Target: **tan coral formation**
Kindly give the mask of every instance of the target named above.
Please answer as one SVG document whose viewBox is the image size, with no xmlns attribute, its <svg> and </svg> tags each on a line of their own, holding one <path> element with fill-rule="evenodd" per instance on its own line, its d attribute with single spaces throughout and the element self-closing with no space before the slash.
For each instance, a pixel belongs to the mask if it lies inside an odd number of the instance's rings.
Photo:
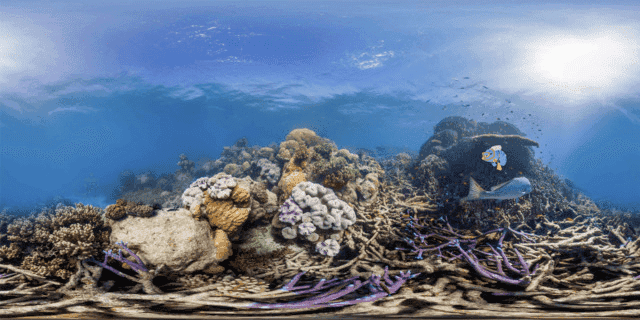
<svg viewBox="0 0 640 320">
<path fill-rule="evenodd" d="M 334 190 L 337 196 L 352 204 L 370 205 L 375 203 L 378 192 L 373 188 L 379 188 L 379 179 L 385 172 L 373 158 L 365 156 L 361 158 L 346 149 L 338 150 L 334 143 L 327 139 L 319 137 L 312 131 L 308 129 L 296 129 L 287 135 L 286 140 L 280 144 L 279 159 L 284 162 L 282 175 L 278 185 L 280 192 L 281 199 L 285 199 L 291 195 L 291 190 L 298 184 L 305 181 L 309 181 L 321 184 Z M 375 179 L 373 175 L 366 178 L 371 172 L 379 177 Z"/>
<path fill-rule="evenodd" d="M 120 219 L 124 217 L 128 214 L 132 214 L 141 217 L 149 217 L 153 214 L 154 208 L 150 206 L 141 204 L 123 199 L 118 199 L 115 204 L 110 205 L 106 207 L 105 212 L 105 217 L 109 219 L 116 220 Z"/>
<path fill-rule="evenodd" d="M 53 276 L 68 279 L 76 270 L 76 262 L 96 255 L 103 250 L 112 248 L 109 243 L 109 231 L 102 218 L 102 209 L 77 203 L 76 207 L 61 207 L 52 212 L 43 211 L 36 217 L 17 219 L 7 226 L 7 239 L 10 244 L 0 247 L 0 260 L 18 264 L 23 269 L 32 271 L 41 276 Z"/>
<path fill-rule="evenodd" d="M 216 229 L 214 239 L 214 244 L 217 250 L 215 257 L 221 261 L 225 260 L 232 255 L 232 245 L 226 233 L 220 229 Z"/>
<path fill-rule="evenodd" d="M 204 198 L 205 215 L 212 227 L 216 227 L 221 229 L 231 236 L 234 235 L 246 220 L 251 209 L 247 207 L 244 208 L 236 206 L 233 200 L 216 200 L 209 197 Z"/>
</svg>

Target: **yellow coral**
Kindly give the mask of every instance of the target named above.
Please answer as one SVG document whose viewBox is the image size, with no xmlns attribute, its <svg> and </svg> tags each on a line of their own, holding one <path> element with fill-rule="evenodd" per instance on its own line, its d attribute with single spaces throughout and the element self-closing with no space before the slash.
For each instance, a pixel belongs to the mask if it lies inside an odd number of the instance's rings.
<svg viewBox="0 0 640 320">
<path fill-rule="evenodd" d="M 229 235 L 234 235 L 235 233 L 242 225 L 246 220 L 250 211 L 250 208 L 239 208 L 235 206 L 233 200 L 214 200 L 206 196 L 204 202 L 205 210 L 205 214 L 211 226 L 219 227 Z"/>
<path fill-rule="evenodd" d="M 227 235 L 224 231 L 220 229 L 216 229 L 214 239 L 214 245 L 216 248 L 216 259 L 219 259 L 221 261 L 225 260 L 232 255 L 232 246 Z"/>
<path fill-rule="evenodd" d="M 248 206 L 250 198 L 250 188 L 246 187 L 242 184 L 238 184 L 232 191 L 231 195 L 231 199 L 235 202 L 237 206 L 239 206 L 243 207 Z"/>
<path fill-rule="evenodd" d="M 302 144 L 310 147 L 315 145 L 322 141 L 322 138 L 318 136 L 315 132 L 309 129 L 305 128 L 293 129 L 286 137 L 285 140 L 293 140 L 297 142 L 302 145 Z"/>
<path fill-rule="evenodd" d="M 278 158 L 284 161 L 289 161 L 289 160 L 295 151 L 299 146 L 299 145 L 296 141 L 292 140 L 288 140 L 281 143 L 279 149 L 277 157 Z"/>
<path fill-rule="evenodd" d="M 292 190 L 298 183 L 306 181 L 306 177 L 305 173 L 298 171 L 292 171 L 282 177 L 279 183 L 279 187 L 284 193 L 285 197 L 290 197 Z"/>
</svg>

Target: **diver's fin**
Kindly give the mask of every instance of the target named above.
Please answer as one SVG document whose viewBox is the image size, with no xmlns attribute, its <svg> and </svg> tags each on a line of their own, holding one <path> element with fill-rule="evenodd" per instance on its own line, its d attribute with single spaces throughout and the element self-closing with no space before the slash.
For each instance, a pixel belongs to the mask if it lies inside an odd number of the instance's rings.
<svg viewBox="0 0 640 320">
<path fill-rule="evenodd" d="M 461 199 L 460 201 L 462 202 L 470 200 L 475 200 L 480 198 L 481 193 L 486 191 L 471 177 L 470 178 L 469 189 L 469 193 L 467 197 Z"/>
<path fill-rule="evenodd" d="M 493 187 L 492 186 L 490 190 L 493 191 L 494 191 L 502 187 L 511 181 L 506 181 L 508 182 L 504 182 Z"/>
</svg>

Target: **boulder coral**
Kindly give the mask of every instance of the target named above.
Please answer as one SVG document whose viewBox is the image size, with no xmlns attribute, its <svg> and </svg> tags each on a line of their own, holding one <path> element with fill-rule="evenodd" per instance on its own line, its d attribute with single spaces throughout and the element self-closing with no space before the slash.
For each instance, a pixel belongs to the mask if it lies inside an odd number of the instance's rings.
<svg viewBox="0 0 640 320">
<path fill-rule="evenodd" d="M 218 264 L 228 258 L 232 252 L 231 244 L 223 230 L 213 231 L 206 221 L 197 221 L 186 209 L 179 209 L 174 211 L 159 210 L 155 216 L 148 218 L 141 218 L 131 216 L 113 223 L 110 238 L 111 243 L 122 241 L 128 242 L 128 247 L 134 250 L 147 267 L 156 267 L 162 264 L 172 272 L 183 272 L 187 273 L 199 271 L 205 271 L 210 272 L 221 271 Z"/>
<path fill-rule="evenodd" d="M 239 179 L 224 173 L 219 173 L 212 177 L 205 177 L 197 179 L 183 192 L 182 199 L 184 207 L 189 210 L 196 219 L 205 218 L 212 227 L 224 231 L 230 239 L 236 238 L 240 229 L 247 220 L 252 222 L 277 211 L 276 196 L 268 190 L 263 184 L 255 182 L 249 177 Z"/>
</svg>

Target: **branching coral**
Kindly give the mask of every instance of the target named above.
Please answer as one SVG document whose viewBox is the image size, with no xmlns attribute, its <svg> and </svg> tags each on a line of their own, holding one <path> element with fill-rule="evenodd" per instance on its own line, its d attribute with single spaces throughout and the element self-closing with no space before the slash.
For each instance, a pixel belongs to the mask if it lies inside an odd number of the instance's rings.
<svg viewBox="0 0 640 320">
<path fill-rule="evenodd" d="M 119 276 L 137 283 L 139 284 L 130 291 L 135 292 L 141 289 L 143 289 L 146 294 L 158 294 L 163 292 L 153 284 L 153 278 L 158 275 L 163 268 L 163 265 L 154 270 L 149 271 L 141 259 L 127 247 L 127 243 L 122 242 L 116 243 L 116 244 L 126 251 L 130 257 L 136 260 L 132 261 L 124 257 L 121 250 L 119 250 L 117 255 L 112 253 L 112 250 L 104 251 L 105 255 L 104 261 L 100 262 L 92 258 L 88 260 L 100 266 L 113 272 Z M 138 274 L 138 277 L 134 277 L 117 270 L 107 264 L 109 258 L 112 258 L 122 263 L 126 264 Z"/>
<path fill-rule="evenodd" d="M 288 283 L 279 290 L 291 292 L 297 295 L 309 294 L 328 289 L 334 288 L 301 301 L 281 303 L 253 303 L 248 306 L 249 308 L 276 309 L 282 308 L 289 309 L 321 307 L 339 307 L 366 302 L 370 302 L 395 293 L 409 279 L 418 276 L 420 273 L 411 275 L 411 271 L 395 276 L 395 282 L 390 279 L 388 273 L 388 267 L 385 267 L 383 276 L 373 275 L 363 283 L 355 277 L 340 281 L 336 278 L 331 280 L 321 279 L 315 286 L 305 285 L 296 287 L 295 285 L 305 272 L 299 273 Z M 371 294 L 359 297 L 344 301 L 334 301 L 355 292 L 355 291 L 363 287 L 368 288 Z"/>
<path fill-rule="evenodd" d="M 54 276 L 66 279 L 75 272 L 76 262 L 93 256 L 103 248 L 109 248 L 108 230 L 103 222 L 101 209 L 95 207 L 78 204 L 74 207 L 60 207 L 54 213 L 44 212 L 34 218 L 15 220 L 7 229 L 9 245 L 0 247 L 1 258 L 20 264 L 23 269 L 30 270 L 42 276 Z"/>
</svg>

